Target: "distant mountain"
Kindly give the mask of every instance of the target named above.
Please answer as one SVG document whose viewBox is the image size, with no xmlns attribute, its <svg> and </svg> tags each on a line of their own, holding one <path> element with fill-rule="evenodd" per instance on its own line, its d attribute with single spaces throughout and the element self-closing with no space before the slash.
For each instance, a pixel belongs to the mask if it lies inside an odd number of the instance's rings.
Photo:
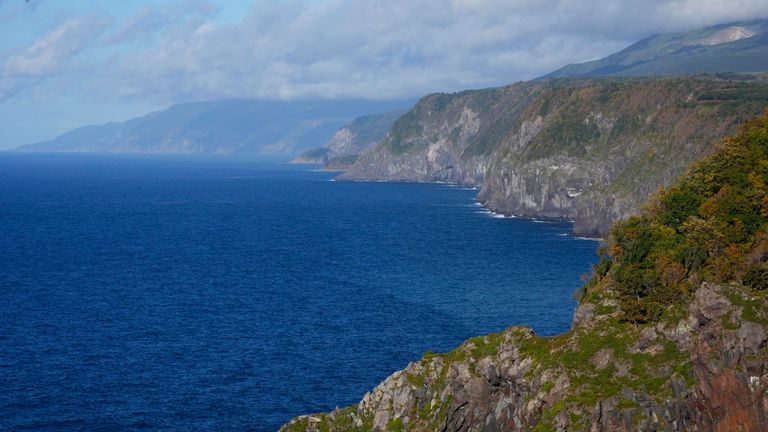
<svg viewBox="0 0 768 432">
<path fill-rule="evenodd" d="M 225 100 L 223 101 L 184 103 L 121 123 L 112 123 L 77 128 L 49 141 L 19 147 L 17 151 L 60 152 L 170 153 L 233 153 L 294 154 L 327 142 L 341 126 L 360 115 L 412 106 L 413 101 L 378 101 L 356 100 L 326 101 L 277 101 Z"/>
<path fill-rule="evenodd" d="M 359 155 L 372 147 L 384 138 L 394 122 L 408 111 L 404 109 L 358 117 L 348 124 L 340 128 L 323 147 L 314 148 L 306 151 L 292 162 L 297 163 L 325 164 L 332 169 L 343 169 L 355 162 Z"/>
<path fill-rule="evenodd" d="M 680 75 L 703 73 L 740 72 L 753 72 L 768 71 L 768 19 L 723 24 L 686 32 L 656 35 L 642 40 L 619 52 L 599 60 L 568 65 L 541 78 L 562 77 L 631 76 Z"/>
</svg>

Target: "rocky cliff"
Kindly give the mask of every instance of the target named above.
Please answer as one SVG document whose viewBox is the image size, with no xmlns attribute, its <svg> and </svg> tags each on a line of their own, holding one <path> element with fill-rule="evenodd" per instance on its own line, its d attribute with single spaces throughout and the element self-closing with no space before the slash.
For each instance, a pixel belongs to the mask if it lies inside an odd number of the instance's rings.
<svg viewBox="0 0 768 432">
<path fill-rule="evenodd" d="M 581 306 L 584 321 L 564 336 L 542 339 L 525 327 L 513 327 L 501 333 L 473 338 L 449 354 L 429 355 L 394 374 L 366 395 L 358 405 L 331 413 L 297 418 L 284 427 L 284 431 L 356 430 L 481 431 L 511 431 L 516 430 L 559 431 L 591 430 L 596 431 L 758 431 L 768 425 L 768 357 L 765 349 L 768 336 L 765 325 L 744 319 L 746 305 L 766 301 L 741 288 L 704 284 L 696 293 L 694 301 L 677 322 L 639 328 L 615 321 L 615 304 L 609 301 Z"/>
<path fill-rule="evenodd" d="M 538 83 L 519 83 L 502 88 L 460 92 L 455 94 L 434 94 L 422 98 L 413 109 L 396 121 L 387 135 L 373 150 L 362 155 L 341 179 L 376 179 L 418 181 L 443 181 L 475 186 L 481 184 L 492 154 L 506 134 L 516 126 L 518 120 L 533 99 L 546 85 Z"/>
<path fill-rule="evenodd" d="M 296 163 L 323 164 L 328 170 L 344 170 L 349 168 L 357 159 L 359 155 L 374 146 L 385 137 L 394 122 L 407 111 L 404 110 L 396 110 L 383 113 L 373 114 L 360 117 L 338 129 L 323 147 L 315 148 L 306 151 L 291 162 Z"/>
<path fill-rule="evenodd" d="M 511 431 L 768 431 L 768 185 L 768 115 L 747 124 L 736 138 L 725 140 L 718 151 L 694 165 L 684 180 L 652 199 L 641 215 L 614 225 L 608 245 L 599 251 L 602 258 L 582 292 L 571 332 L 556 337 L 538 337 L 527 327 L 513 327 L 500 333 L 473 338 L 447 354 L 429 354 L 386 379 L 356 405 L 329 413 L 298 417 L 283 427 L 282 431 Z"/>
<path fill-rule="evenodd" d="M 341 179 L 373 179 L 421 181 L 444 181 L 483 187 L 478 199 L 493 210 L 518 216 L 575 219 L 575 233 L 587 235 L 604 235 L 611 221 L 632 215 L 648 194 L 678 178 L 688 164 L 713 151 L 715 143 L 745 120 L 759 113 L 768 102 L 768 83 L 765 76 L 728 75 L 679 78 L 632 79 L 559 79 L 515 84 L 501 88 L 426 96 L 406 115 L 396 121 L 386 138 L 373 150 L 361 156 Z"/>
</svg>

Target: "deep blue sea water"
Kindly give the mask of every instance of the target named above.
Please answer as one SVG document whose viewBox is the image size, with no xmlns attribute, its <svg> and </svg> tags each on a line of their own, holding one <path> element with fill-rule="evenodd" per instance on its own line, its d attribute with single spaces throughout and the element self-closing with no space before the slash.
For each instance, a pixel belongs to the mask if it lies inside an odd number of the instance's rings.
<svg viewBox="0 0 768 432">
<path fill-rule="evenodd" d="M 291 416 L 353 404 L 382 379 L 429 351 L 448 351 L 471 336 L 502 330 L 511 324 L 527 324 L 543 335 L 567 331 L 575 304 L 572 294 L 596 257 L 594 242 L 566 237 L 570 224 L 493 218 L 474 203 L 477 191 L 431 184 L 331 182 L 333 174 L 248 158 L 0 154 L 0 430 L 81 430 L 275 430 Z"/>
</svg>

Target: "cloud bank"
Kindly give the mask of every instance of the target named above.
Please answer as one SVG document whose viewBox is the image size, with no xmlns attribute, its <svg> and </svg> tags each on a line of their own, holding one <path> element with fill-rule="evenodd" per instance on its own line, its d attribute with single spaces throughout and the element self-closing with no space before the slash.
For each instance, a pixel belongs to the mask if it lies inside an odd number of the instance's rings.
<svg viewBox="0 0 768 432">
<path fill-rule="evenodd" d="M 98 14 L 66 17 L 25 46 L 19 46 L 1 58 L 0 101 L 21 98 L 85 97 L 99 99 L 139 100 L 160 103 L 238 97 L 277 99 L 362 97 L 375 99 L 409 97 L 436 91 L 450 91 L 496 85 L 539 76 L 565 64 L 599 58 L 653 33 L 677 31 L 724 22 L 768 16 L 768 2 L 757 0 L 723 2 L 711 0 L 653 0 L 636 2 L 557 0 L 399 0 L 255 1 L 247 14 L 235 22 L 224 22 L 215 18 L 223 6 L 189 0 L 155 6 L 148 4 L 125 16 Z M 0 17 L 10 4 L 11 0 L 0 1 Z"/>
</svg>

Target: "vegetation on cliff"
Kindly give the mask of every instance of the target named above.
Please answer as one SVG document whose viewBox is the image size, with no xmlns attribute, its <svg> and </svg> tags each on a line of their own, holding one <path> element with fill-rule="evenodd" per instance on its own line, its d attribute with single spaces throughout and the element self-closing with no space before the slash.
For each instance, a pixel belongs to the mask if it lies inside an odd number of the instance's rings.
<svg viewBox="0 0 768 432">
<path fill-rule="evenodd" d="M 582 234 L 604 236 L 612 222 L 635 214 L 647 197 L 660 187 L 673 184 L 691 163 L 714 151 L 717 142 L 734 131 L 740 123 L 760 113 L 768 100 L 755 100 L 768 86 L 759 80 L 744 82 L 739 76 L 650 79 L 596 80 L 585 85 L 573 80 L 552 81 L 550 90 L 541 95 L 524 115 L 530 125 L 536 124 L 538 133 L 503 141 L 490 164 L 480 197 L 490 207 L 500 211 L 521 215 L 567 217 L 576 220 L 574 230 Z"/>
<path fill-rule="evenodd" d="M 461 430 L 607 431 L 618 430 L 766 430 L 768 426 L 768 296 L 768 263 L 768 114 L 743 125 L 739 134 L 724 141 L 717 152 L 693 166 L 684 180 L 653 198 L 641 215 L 615 225 L 608 245 L 599 251 L 602 257 L 581 295 L 572 331 L 556 337 L 539 337 L 526 327 L 513 327 L 501 333 L 473 338 L 446 354 L 427 353 L 422 359 L 397 372 L 365 396 L 358 405 L 330 413 L 299 417 L 283 427 L 285 431 L 345 431 L 349 430 L 406 431 Z"/>
<path fill-rule="evenodd" d="M 616 78 L 560 79 L 520 83 L 498 88 L 426 96 L 407 114 L 396 121 L 386 138 L 373 150 L 361 156 L 342 178 L 452 182 L 483 187 L 478 199 L 494 211 L 526 217 L 574 219 L 576 233 L 594 236 L 606 235 L 611 222 L 636 213 L 639 205 L 654 191 L 675 181 L 690 163 L 713 152 L 717 142 L 734 131 L 739 124 L 761 113 L 768 101 L 768 77 L 763 75 L 723 75 L 665 78 Z"/>
<path fill-rule="evenodd" d="M 768 185 L 768 115 L 745 124 L 740 135 L 725 139 L 718 152 L 693 165 L 688 174 L 679 184 L 653 198 L 645 213 L 614 225 L 607 254 L 596 268 L 595 277 L 587 288 L 587 294 L 599 288 L 603 279 L 619 294 L 623 319 L 633 322 L 657 320 L 668 305 L 685 303 L 691 297 L 692 289 L 703 281 L 722 283 L 736 280 L 757 289 L 765 289 L 768 281 Z"/>
</svg>

